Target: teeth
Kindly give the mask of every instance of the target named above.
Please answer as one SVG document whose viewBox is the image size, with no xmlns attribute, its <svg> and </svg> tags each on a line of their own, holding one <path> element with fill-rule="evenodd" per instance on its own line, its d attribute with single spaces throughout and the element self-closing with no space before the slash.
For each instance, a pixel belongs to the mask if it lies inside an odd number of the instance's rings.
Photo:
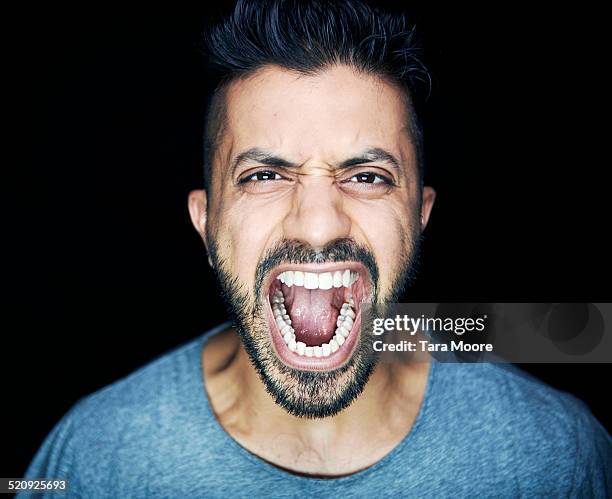
<svg viewBox="0 0 612 499">
<path fill-rule="evenodd" d="M 273 316 L 283 340 L 291 351 L 301 356 L 320 358 L 330 356 L 339 350 L 346 341 L 352 330 L 356 314 L 354 310 L 355 303 L 352 292 L 348 292 L 347 301 L 342 306 L 338 315 L 334 337 L 327 343 L 317 346 L 308 346 L 303 342 L 297 340 L 290 316 L 285 308 L 285 298 L 281 289 L 277 289 L 272 298 L 271 305 Z M 350 288 L 359 278 L 359 274 L 347 269 L 343 271 L 325 272 L 319 274 L 310 272 L 292 271 L 285 271 L 278 275 L 277 279 L 287 286 L 303 286 L 307 289 L 319 289 L 326 290 L 343 287 Z"/>
<path fill-rule="evenodd" d="M 319 275 L 319 289 L 326 290 L 331 289 L 333 286 L 333 277 L 331 273 L 330 272 L 326 272 Z"/>
<path fill-rule="evenodd" d="M 299 355 L 305 355 L 305 350 L 306 346 L 305 343 L 301 342 L 297 342 L 296 344 L 297 352 Z"/>
<path fill-rule="evenodd" d="M 320 358 L 329 356 L 336 352 L 343 345 L 350 334 L 354 321 L 354 312 L 348 301 L 342 305 L 337 321 L 337 326 L 334 337 L 330 341 L 319 346 L 308 346 L 303 342 L 296 341 L 295 331 L 291 326 L 291 321 L 288 314 L 281 314 L 281 308 L 284 308 L 284 304 L 273 303 L 273 310 L 277 324 L 284 341 L 288 346 L 289 350 L 301 356 Z"/>
<path fill-rule="evenodd" d="M 319 278 L 318 274 L 306 272 L 305 274 L 304 272 L 304 287 L 307 289 L 317 289 L 319 286 Z"/>
<path fill-rule="evenodd" d="M 350 281 L 351 273 L 348 269 L 344 271 L 342 278 L 343 286 L 345 287 L 349 287 L 350 285 Z"/>
<path fill-rule="evenodd" d="M 339 346 L 335 339 L 331 339 L 333 340 L 330 340 L 329 345 L 330 348 L 332 353 L 336 352 L 339 348 Z"/>
<path fill-rule="evenodd" d="M 342 287 L 342 272 L 340 271 L 335 271 L 333 275 L 333 284 L 334 288 L 338 288 Z"/>
<path fill-rule="evenodd" d="M 347 338 L 349 334 L 349 330 L 348 330 L 343 326 L 341 326 L 336 329 L 336 333 L 341 335 L 345 338 Z"/>
<path fill-rule="evenodd" d="M 276 278 L 288 287 L 297 286 L 303 286 L 308 289 L 320 289 L 327 290 L 333 288 L 339 288 L 343 286 L 348 288 L 359 279 L 359 273 L 347 269 L 343 271 L 325 272 L 319 274 L 310 272 L 292 271 L 286 271 L 281 273 Z M 279 289 L 273 298 L 272 302 L 280 304 L 284 303 L 284 297 Z M 350 304 L 354 307 L 354 302 Z"/>
<path fill-rule="evenodd" d="M 285 283 L 288 287 L 292 287 L 292 286 L 294 282 L 294 274 L 292 271 L 288 271 L 284 273 L 285 275 Z"/>
</svg>

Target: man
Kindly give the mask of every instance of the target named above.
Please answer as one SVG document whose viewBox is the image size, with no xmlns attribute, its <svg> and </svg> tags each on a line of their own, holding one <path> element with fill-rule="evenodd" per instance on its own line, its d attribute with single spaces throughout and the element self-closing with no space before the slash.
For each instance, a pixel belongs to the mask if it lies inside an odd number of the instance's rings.
<svg viewBox="0 0 612 499">
<path fill-rule="evenodd" d="M 436 197 L 433 189 L 423 185 L 422 137 L 413 99 L 414 82 L 424 75 L 405 19 L 378 11 L 358 1 L 239 0 L 232 15 L 210 31 L 207 38 L 211 59 L 221 78 L 207 113 L 205 190 L 190 193 L 189 210 L 194 225 L 202 237 L 232 320 L 78 403 L 52 431 L 31 464 L 26 477 L 67 478 L 71 493 L 88 497 L 171 497 L 446 496 L 605 496 L 610 490 L 611 438 L 581 402 L 516 371 L 485 364 L 467 365 L 424 362 L 386 364 L 376 358 L 368 328 L 361 328 L 363 302 L 381 309 L 398 299 L 413 272 L 420 237 L 427 224 Z"/>
</svg>

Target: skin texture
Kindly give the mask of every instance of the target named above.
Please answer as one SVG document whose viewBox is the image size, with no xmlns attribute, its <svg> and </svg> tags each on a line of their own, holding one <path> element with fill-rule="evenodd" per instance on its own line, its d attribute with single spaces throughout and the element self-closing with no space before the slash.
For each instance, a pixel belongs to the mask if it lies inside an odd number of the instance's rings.
<svg viewBox="0 0 612 499">
<path fill-rule="evenodd" d="M 391 297 L 403 264 L 397 256 L 412 253 L 416 238 L 425 227 L 436 195 L 432 188 L 419 189 L 415 153 L 407 123 L 406 108 L 400 90 L 376 77 L 358 73 L 344 65 L 329 67 L 316 76 L 305 76 L 274 66 L 266 66 L 247 78 L 232 82 L 227 94 L 227 126 L 216 153 L 210 191 L 193 191 L 188 198 L 192 222 L 208 246 L 212 237 L 225 270 L 240 286 L 240 290 L 249 301 L 256 302 L 254 269 L 268 250 L 281 240 L 297 240 L 317 250 L 336 240 L 349 238 L 366 247 L 375 256 L 379 271 L 378 292 L 381 300 Z M 243 446 L 275 465 L 297 473 L 321 476 L 347 475 L 374 464 L 396 446 L 410 430 L 422 402 L 429 364 L 379 364 L 359 397 L 349 407 L 329 418 L 308 420 L 294 416 L 280 407 L 265 389 L 236 332 L 230 329 L 209 342 L 203 354 L 205 386 L 220 424 Z M 292 168 L 265 166 L 251 160 L 233 168 L 235 157 L 256 146 L 296 165 Z M 374 147 L 386 150 L 398 160 L 399 168 L 381 160 L 341 169 L 337 165 Z M 257 181 L 253 175 L 262 170 L 274 173 Z M 376 179 L 376 183 L 362 182 L 363 178 Z"/>
</svg>

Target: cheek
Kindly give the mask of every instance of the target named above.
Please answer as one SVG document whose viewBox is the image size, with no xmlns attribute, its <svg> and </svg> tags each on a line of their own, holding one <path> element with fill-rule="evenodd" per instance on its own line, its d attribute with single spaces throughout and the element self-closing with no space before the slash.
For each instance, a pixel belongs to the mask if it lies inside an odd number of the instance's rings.
<svg viewBox="0 0 612 499">
<path fill-rule="evenodd" d="M 394 204 L 390 203 L 369 206 L 355 214 L 359 227 L 368 245 L 374 253 L 379 269 L 379 291 L 382 295 L 387 294 L 400 270 L 401 256 L 409 252 L 414 242 L 414 211 L 405 207 L 412 205 L 409 201 Z"/>
<path fill-rule="evenodd" d="M 255 206 L 251 203 L 247 204 L 239 200 L 232 202 L 231 207 L 222 210 L 218 222 L 219 232 L 219 252 L 226 262 L 226 267 L 250 292 L 254 286 L 256 266 L 272 243 L 281 236 L 280 231 L 282 218 L 281 210 L 272 210 L 269 205 Z"/>
</svg>

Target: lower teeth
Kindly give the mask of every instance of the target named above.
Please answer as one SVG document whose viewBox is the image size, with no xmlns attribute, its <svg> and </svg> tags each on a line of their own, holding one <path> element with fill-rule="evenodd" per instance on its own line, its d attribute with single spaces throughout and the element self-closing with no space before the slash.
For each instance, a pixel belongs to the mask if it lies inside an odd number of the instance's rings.
<svg viewBox="0 0 612 499">
<path fill-rule="evenodd" d="M 291 324 L 291 320 L 284 305 L 284 297 L 280 289 L 276 291 L 272 300 L 272 312 L 278 328 L 285 342 L 290 350 L 301 356 L 312 357 L 326 357 L 336 352 L 345 342 L 351 332 L 356 315 L 353 309 L 354 305 L 354 301 L 352 297 L 343 304 L 337 319 L 337 328 L 333 338 L 327 343 L 317 346 L 307 346 L 304 342 L 296 341 L 295 331 Z"/>
</svg>

